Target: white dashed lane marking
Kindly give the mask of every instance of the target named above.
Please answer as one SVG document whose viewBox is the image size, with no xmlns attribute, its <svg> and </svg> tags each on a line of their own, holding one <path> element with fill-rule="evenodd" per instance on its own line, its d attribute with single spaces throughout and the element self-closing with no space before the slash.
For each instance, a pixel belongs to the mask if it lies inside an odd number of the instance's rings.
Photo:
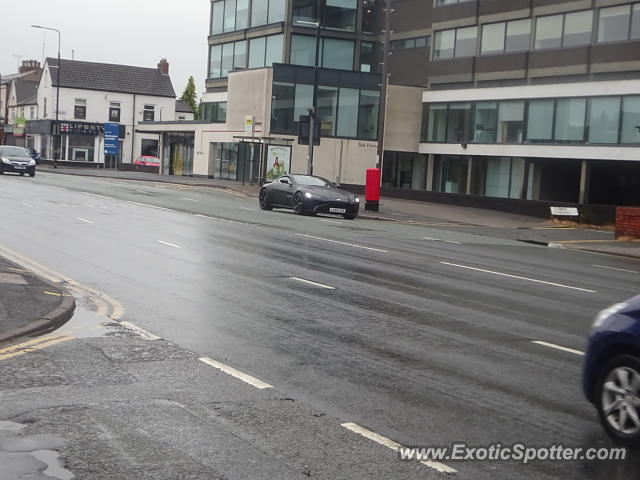
<svg viewBox="0 0 640 480">
<path fill-rule="evenodd" d="M 234 368 L 224 364 L 216 361 L 208 357 L 200 357 L 199 360 L 227 374 L 259 389 L 273 388 L 272 385 L 266 383 L 250 375 L 244 373 Z"/>
</svg>

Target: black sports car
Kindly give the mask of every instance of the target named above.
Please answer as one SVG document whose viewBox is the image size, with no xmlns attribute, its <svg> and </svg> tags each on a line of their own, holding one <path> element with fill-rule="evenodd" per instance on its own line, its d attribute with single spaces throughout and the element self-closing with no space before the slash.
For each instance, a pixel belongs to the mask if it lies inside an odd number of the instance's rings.
<svg viewBox="0 0 640 480">
<path fill-rule="evenodd" d="M 321 177 L 306 175 L 284 175 L 263 186 L 259 194 L 259 200 L 260 208 L 264 210 L 270 210 L 275 207 L 286 208 L 292 208 L 297 215 L 324 213 L 341 215 L 346 219 L 353 219 L 358 215 L 359 207 L 359 198 L 352 193 L 338 188 L 331 182 Z"/>
</svg>

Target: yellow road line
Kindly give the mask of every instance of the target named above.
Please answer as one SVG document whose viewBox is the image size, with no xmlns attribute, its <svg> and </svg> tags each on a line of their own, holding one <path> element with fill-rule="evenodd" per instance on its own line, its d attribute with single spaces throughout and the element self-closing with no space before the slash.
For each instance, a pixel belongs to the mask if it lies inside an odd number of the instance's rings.
<svg viewBox="0 0 640 480">
<path fill-rule="evenodd" d="M 46 347 L 68 341 L 76 338 L 72 336 L 64 336 L 56 338 L 40 343 L 33 345 L 35 346 L 28 347 L 24 349 L 15 351 L 11 353 L 0 355 L 0 360 L 14 357 L 42 349 Z"/>
<path fill-rule="evenodd" d="M 600 239 L 598 240 L 593 239 L 589 240 L 576 240 L 556 241 L 555 241 L 551 243 L 566 244 L 570 244 L 589 243 L 607 243 L 613 241 L 611 240 L 606 240 Z"/>
<path fill-rule="evenodd" d="M 59 293 L 47 291 L 44 291 L 42 292 L 48 295 L 56 296 L 61 297 L 71 297 L 72 295 L 61 294 Z"/>
<path fill-rule="evenodd" d="M 0 354 L 1 354 L 17 350 L 39 343 L 56 338 L 62 337 L 67 335 L 65 334 L 50 334 L 31 340 L 18 344 L 13 345 L 0 349 Z"/>
</svg>

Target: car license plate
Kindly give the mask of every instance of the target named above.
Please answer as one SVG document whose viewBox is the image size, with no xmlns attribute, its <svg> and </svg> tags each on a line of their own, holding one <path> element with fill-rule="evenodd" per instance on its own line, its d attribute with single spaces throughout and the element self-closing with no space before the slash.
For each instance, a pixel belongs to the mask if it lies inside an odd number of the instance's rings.
<svg viewBox="0 0 640 480">
<path fill-rule="evenodd" d="M 329 209 L 330 213 L 337 213 L 342 214 L 346 213 L 346 209 L 342 208 L 331 208 Z"/>
<path fill-rule="evenodd" d="M 26 166 L 15 166 L 14 168 L 17 170 L 26 170 Z"/>
</svg>

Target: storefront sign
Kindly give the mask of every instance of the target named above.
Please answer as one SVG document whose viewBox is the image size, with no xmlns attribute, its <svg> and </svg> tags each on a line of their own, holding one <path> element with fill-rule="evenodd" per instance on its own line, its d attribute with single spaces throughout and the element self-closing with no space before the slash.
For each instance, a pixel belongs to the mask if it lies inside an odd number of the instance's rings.
<svg viewBox="0 0 640 480">
<path fill-rule="evenodd" d="M 578 209 L 573 207 L 550 207 L 551 213 L 554 216 L 578 216 L 579 214 Z"/>
<path fill-rule="evenodd" d="M 60 122 L 59 127 L 59 133 L 62 135 L 86 135 L 97 136 L 103 133 L 103 126 L 100 124 L 87 123 L 79 122 Z"/>
<path fill-rule="evenodd" d="M 290 172 L 291 146 L 267 145 L 267 167 L 266 180 L 271 181 Z"/>
<path fill-rule="evenodd" d="M 104 133 L 104 155 L 118 155 L 119 140 L 120 126 L 118 123 L 105 123 L 103 127 Z"/>
</svg>

